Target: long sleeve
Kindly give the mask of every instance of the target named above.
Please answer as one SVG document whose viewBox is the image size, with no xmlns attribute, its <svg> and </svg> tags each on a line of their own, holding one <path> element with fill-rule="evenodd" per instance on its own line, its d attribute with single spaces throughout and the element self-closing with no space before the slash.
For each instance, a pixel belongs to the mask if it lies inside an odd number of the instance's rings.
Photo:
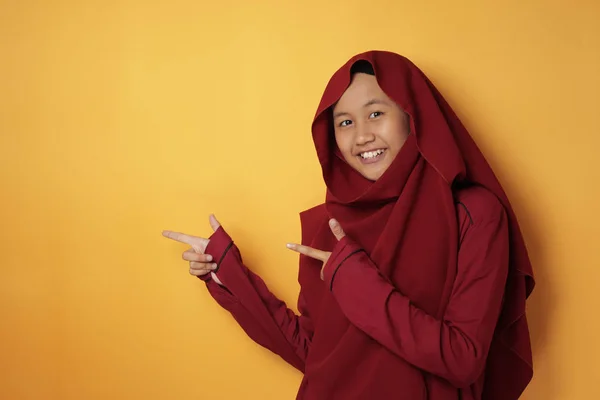
<svg viewBox="0 0 600 400">
<path fill-rule="evenodd" d="M 307 314 L 304 299 L 301 292 L 298 301 L 299 317 L 286 304 L 271 293 L 261 278 L 252 272 L 244 265 L 239 251 L 223 228 L 219 228 L 210 239 L 206 252 L 212 255 L 218 266 L 215 272 L 222 285 L 217 284 L 208 274 L 203 277 L 210 293 L 221 306 L 230 312 L 242 328 L 255 342 L 279 355 L 286 361 L 299 370 L 304 372 L 304 365 L 311 341 L 313 330 L 311 321 Z"/>
<path fill-rule="evenodd" d="M 391 351 L 422 370 L 446 379 L 457 388 L 464 388 L 475 382 L 483 371 L 500 310 L 508 271 L 508 224 L 504 212 L 491 219 L 476 222 L 462 239 L 458 257 L 458 269 L 449 304 L 442 319 L 438 320 L 415 306 L 382 275 L 365 252 L 349 239 L 345 238 L 338 243 L 324 269 L 324 279 L 347 318 L 356 326 Z"/>
</svg>

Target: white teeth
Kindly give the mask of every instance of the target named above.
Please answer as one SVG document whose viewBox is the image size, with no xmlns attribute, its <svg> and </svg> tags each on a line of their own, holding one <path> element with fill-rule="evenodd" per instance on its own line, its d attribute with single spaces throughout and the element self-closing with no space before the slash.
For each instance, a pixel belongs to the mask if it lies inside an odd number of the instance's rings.
<svg viewBox="0 0 600 400">
<path fill-rule="evenodd" d="M 383 149 L 379 149 L 379 150 L 361 153 L 360 156 L 365 159 L 372 158 L 373 158 L 383 153 L 384 151 Z"/>
</svg>

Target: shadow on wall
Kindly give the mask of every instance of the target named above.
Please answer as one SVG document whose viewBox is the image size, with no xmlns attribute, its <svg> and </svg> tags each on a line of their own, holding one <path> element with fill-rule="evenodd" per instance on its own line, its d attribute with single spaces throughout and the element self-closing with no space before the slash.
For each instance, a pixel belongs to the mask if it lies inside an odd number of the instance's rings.
<svg viewBox="0 0 600 400">
<path fill-rule="evenodd" d="M 534 368 L 534 379 L 536 379 L 536 370 L 538 372 L 544 358 L 545 348 L 549 338 L 548 324 L 553 312 L 557 298 L 546 268 L 548 259 L 547 254 L 547 249 L 543 241 L 542 227 L 535 222 L 542 220 L 543 216 L 538 214 L 544 210 L 538 211 L 524 209 L 525 201 L 520 201 L 518 193 L 509 186 L 506 190 L 510 197 L 518 217 L 522 232 L 524 236 L 532 264 L 536 282 L 536 286 L 527 303 L 527 316 L 532 344 Z M 553 369 L 552 363 L 543 363 L 543 385 L 537 385 L 535 389 L 536 397 L 551 400 L 558 400 L 558 391 L 555 386 L 558 381 L 557 375 Z"/>
</svg>

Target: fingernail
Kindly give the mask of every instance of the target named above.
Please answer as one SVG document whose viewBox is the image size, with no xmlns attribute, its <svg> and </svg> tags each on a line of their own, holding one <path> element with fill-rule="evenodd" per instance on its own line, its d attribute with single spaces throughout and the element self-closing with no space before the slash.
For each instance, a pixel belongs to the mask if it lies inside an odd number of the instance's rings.
<svg viewBox="0 0 600 400">
<path fill-rule="evenodd" d="M 212 264 L 212 269 L 215 270 L 217 269 L 217 264 L 215 263 Z"/>
<path fill-rule="evenodd" d="M 334 226 L 336 224 L 336 220 L 334 219 L 330 219 L 329 221 L 329 225 L 332 226 Z"/>
<path fill-rule="evenodd" d="M 208 262 L 212 261 L 213 259 L 211 255 L 207 255 L 206 258 Z"/>
<path fill-rule="evenodd" d="M 286 247 L 290 249 L 292 249 L 294 247 L 293 244 L 289 243 L 285 245 L 287 246 Z"/>
</svg>

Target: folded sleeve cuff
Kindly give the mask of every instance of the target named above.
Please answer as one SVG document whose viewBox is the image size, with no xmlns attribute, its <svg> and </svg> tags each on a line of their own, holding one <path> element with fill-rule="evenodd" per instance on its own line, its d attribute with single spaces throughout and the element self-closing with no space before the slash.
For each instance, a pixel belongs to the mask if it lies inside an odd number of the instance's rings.
<svg viewBox="0 0 600 400">
<path fill-rule="evenodd" d="M 211 273 L 198 277 L 204 281 L 211 280 L 213 274 L 218 272 L 227 253 L 233 244 L 233 241 L 229 235 L 225 231 L 221 226 L 209 238 L 209 242 L 205 251 L 205 254 L 210 254 L 213 258 L 213 262 L 217 264 L 217 268 Z"/>
<path fill-rule="evenodd" d="M 330 256 L 323 269 L 323 279 L 330 292 L 333 288 L 333 284 L 335 276 L 339 269 L 343 267 L 344 262 L 353 255 L 363 251 L 363 249 L 356 243 L 351 240 L 346 236 L 335 245 Z"/>
</svg>

